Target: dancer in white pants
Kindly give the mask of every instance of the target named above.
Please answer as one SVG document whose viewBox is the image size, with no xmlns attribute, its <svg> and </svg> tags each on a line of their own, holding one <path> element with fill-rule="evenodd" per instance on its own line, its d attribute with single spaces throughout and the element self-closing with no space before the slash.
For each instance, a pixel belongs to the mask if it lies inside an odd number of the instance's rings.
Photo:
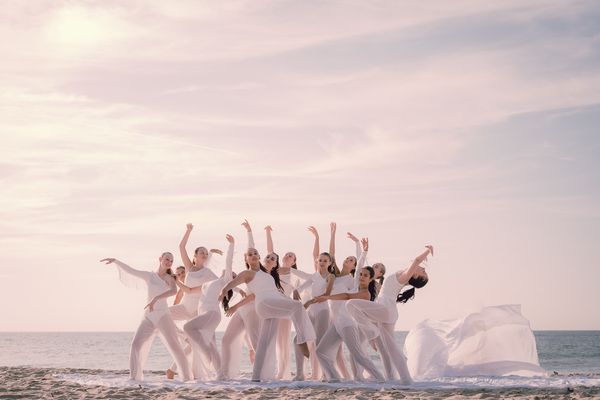
<svg viewBox="0 0 600 400">
<path fill-rule="evenodd" d="M 244 282 L 254 294 L 256 311 L 261 319 L 261 329 L 253 367 L 252 380 L 259 381 L 266 376 L 274 376 L 275 371 L 270 371 L 264 368 L 267 357 L 267 352 L 273 350 L 277 335 L 278 319 L 291 318 L 297 333 L 297 343 L 315 342 L 315 333 L 307 313 L 300 301 L 293 300 L 283 295 L 277 271 L 277 256 L 273 252 L 265 258 L 265 266 L 261 265 L 259 255 L 256 249 L 250 248 L 246 254 L 246 261 L 250 269 L 241 273 L 221 291 L 220 300 L 226 295 L 227 291 Z"/>
<path fill-rule="evenodd" d="M 334 266 L 334 260 L 330 253 L 324 252 L 320 254 L 319 235 L 317 229 L 311 225 L 308 229 L 314 236 L 313 256 L 315 260 L 314 265 L 315 272 L 310 274 L 297 270 L 289 271 L 294 275 L 303 280 L 304 284 L 300 285 L 298 292 L 309 286 L 311 290 L 311 295 L 313 299 L 321 295 L 330 294 L 335 280 L 335 274 L 338 268 Z M 327 303 L 317 303 L 308 309 L 308 314 L 315 331 L 317 345 L 325 333 L 330 323 L 329 308 Z M 295 346 L 296 370 L 296 375 L 295 380 L 304 380 L 304 360 L 302 350 L 297 346 Z M 311 357 L 312 380 L 319 380 L 321 376 L 320 366 L 316 357 Z M 331 223 L 332 239 L 329 244 L 334 243 L 335 228 L 335 224 Z M 308 303 L 304 305 L 308 308 Z"/>
<path fill-rule="evenodd" d="M 246 341 L 252 364 L 253 362 L 253 355 L 257 349 L 260 326 L 260 320 L 256 312 L 253 293 L 247 288 L 244 298 L 236 304 L 229 307 L 226 312 L 226 316 L 231 318 L 224 333 L 221 344 L 221 370 L 218 376 L 218 380 L 226 380 L 238 377 L 241 358 L 242 342 Z M 242 224 L 247 231 L 248 245 L 249 248 L 254 248 L 255 245 L 251 227 L 246 219 Z M 246 268 L 250 267 L 246 262 Z"/>
<path fill-rule="evenodd" d="M 317 303 L 329 300 L 332 307 L 332 323 L 317 347 L 317 355 L 325 372 L 327 379 L 336 383 L 341 379 L 334 366 L 337 350 L 342 341 L 345 343 L 354 360 L 380 382 L 385 381 L 383 376 L 363 349 L 362 342 L 357 324 L 347 312 L 344 306 L 345 301 L 351 299 L 360 299 L 370 301 L 375 300 L 376 292 L 374 278 L 375 273 L 371 267 L 357 268 L 355 275 L 358 279 L 358 285 L 349 292 L 321 296 L 316 299 Z M 354 379 L 361 380 L 359 375 Z"/>
<path fill-rule="evenodd" d="M 407 269 L 398 272 L 384 280 L 377 302 L 371 302 L 359 299 L 352 299 L 347 302 L 346 307 L 365 335 L 370 339 L 380 336 L 378 347 L 382 346 L 380 353 L 382 358 L 389 357 L 384 362 L 386 379 L 394 379 L 393 365 L 399 375 L 403 384 L 412 384 L 412 379 L 408 370 L 405 356 L 396 344 L 394 334 L 394 327 L 398 317 L 396 302 L 405 302 L 414 296 L 415 289 L 423 287 L 428 281 L 428 276 L 421 264 L 426 260 L 428 255 L 433 255 L 433 246 L 426 246 L 427 250 L 418 256 Z M 401 293 L 402 288 L 408 284 L 413 287 Z"/>
<path fill-rule="evenodd" d="M 222 288 L 233 279 L 232 267 L 234 247 L 234 238 L 230 235 L 226 235 L 226 238 L 229 243 L 226 259 L 226 266 L 220 278 L 207 282 L 200 286 L 190 287 L 177 280 L 177 285 L 187 294 L 200 293 L 197 316 L 189 321 L 184 325 L 183 329 L 188 338 L 193 344 L 212 365 L 217 375 L 221 370 L 221 358 L 216 346 L 215 331 L 221 320 L 221 314 L 217 298 Z"/>
<path fill-rule="evenodd" d="M 133 268 L 114 258 L 106 258 L 100 261 L 109 264 L 114 263 L 118 268 L 120 280 L 127 286 L 137 288 L 146 286 L 148 302 L 144 316 L 136 331 L 131 347 L 130 356 L 130 378 L 136 380 L 143 380 L 143 368 L 154 337 L 158 331 L 165 346 L 175 361 L 181 373 L 181 380 L 186 381 L 191 379 L 190 367 L 177 337 L 177 329 L 169 314 L 166 298 L 176 295 L 177 291 L 174 277 L 169 274 L 173 261 L 172 253 L 166 252 L 159 257 L 159 267 L 157 272 L 141 271 Z"/>
<path fill-rule="evenodd" d="M 213 249 L 209 252 L 205 247 L 197 247 L 194 252 L 193 260 L 189 258 L 186 248 L 193 227 L 192 223 L 188 223 L 184 234 L 179 246 L 181 258 L 186 269 L 185 285 L 189 287 L 195 287 L 200 286 L 204 283 L 218 278 L 206 265 L 214 252 L 222 254 L 221 250 Z M 188 321 L 197 316 L 197 311 L 200 297 L 200 293 L 186 293 L 183 297 L 180 303 L 169 307 L 170 314 L 174 321 Z M 180 336 L 184 349 L 189 361 L 191 362 L 193 375 L 197 379 L 206 379 L 206 367 L 201 361 L 199 354 L 192 352 L 192 346 L 187 343 L 185 336 Z M 174 362 L 167 371 L 167 377 L 171 376 L 178 370 Z"/>
</svg>

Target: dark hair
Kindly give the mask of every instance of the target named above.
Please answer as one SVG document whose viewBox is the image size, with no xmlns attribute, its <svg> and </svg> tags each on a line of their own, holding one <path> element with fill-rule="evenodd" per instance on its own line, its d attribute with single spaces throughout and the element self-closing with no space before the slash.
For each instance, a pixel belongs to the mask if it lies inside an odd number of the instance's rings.
<svg viewBox="0 0 600 400">
<path fill-rule="evenodd" d="M 421 288 L 426 285 L 428 281 L 427 277 L 420 276 L 418 277 L 411 277 L 408 282 L 413 287 L 399 294 L 398 294 L 396 302 L 405 303 L 410 299 L 414 298 L 416 288 Z"/>
<path fill-rule="evenodd" d="M 371 279 L 368 286 L 368 290 L 370 294 L 370 301 L 374 301 L 377 296 L 377 292 L 375 282 L 373 279 L 375 275 L 374 269 L 370 266 L 366 266 L 362 269 L 366 269 L 369 273 Z"/>
<path fill-rule="evenodd" d="M 173 276 L 173 274 L 171 268 L 168 268 L 166 271 L 167 274 Z"/>
<path fill-rule="evenodd" d="M 329 259 L 331 263 L 328 267 L 327 270 L 330 274 L 332 274 L 336 276 L 340 276 L 340 271 L 334 259 L 329 252 L 323 252 L 319 255 L 322 256 L 327 256 Z"/>
<path fill-rule="evenodd" d="M 279 257 L 277 253 L 272 252 L 276 257 L 276 265 L 271 269 L 270 274 L 273 278 L 275 282 L 275 284 L 277 288 L 280 292 L 284 292 L 284 290 L 281 285 L 278 270 L 280 266 L 279 261 Z M 269 273 L 264 266 L 260 262 L 260 269 L 264 272 Z"/>
<path fill-rule="evenodd" d="M 382 263 L 377 263 L 375 264 L 374 265 L 374 266 L 378 264 L 380 264 L 383 268 L 382 267 L 383 271 L 382 274 L 379 279 L 380 286 L 381 285 L 382 285 L 384 281 L 385 269 L 385 265 Z"/>
<path fill-rule="evenodd" d="M 233 290 L 230 289 L 227 293 L 227 295 L 223 298 L 222 303 L 224 311 L 227 312 L 229 309 L 229 302 L 233 296 Z"/>
</svg>

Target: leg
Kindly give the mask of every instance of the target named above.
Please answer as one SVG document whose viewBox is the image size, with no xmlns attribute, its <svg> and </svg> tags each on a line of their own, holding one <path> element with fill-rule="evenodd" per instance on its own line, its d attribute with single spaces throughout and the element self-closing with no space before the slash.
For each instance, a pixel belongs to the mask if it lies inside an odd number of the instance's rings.
<svg viewBox="0 0 600 400">
<path fill-rule="evenodd" d="M 335 363 L 338 348 L 341 343 L 341 339 L 334 325 L 331 325 L 322 337 L 316 349 L 316 358 L 318 359 L 327 379 L 335 382 L 340 380 L 340 376 L 334 366 L 334 361 Z"/>
<path fill-rule="evenodd" d="M 343 379 L 350 379 L 350 376 L 348 371 L 346 367 L 343 352 L 343 347 L 341 342 L 337 352 L 336 363 L 338 371 L 341 375 Z"/>
<path fill-rule="evenodd" d="M 192 379 L 192 373 L 187 359 L 180 344 L 177 333 L 177 329 L 172 319 L 167 315 L 162 318 L 156 325 L 158 330 L 161 335 L 161 338 L 165 346 L 173 358 L 175 359 L 182 381 L 187 381 Z"/>
<path fill-rule="evenodd" d="M 316 338 L 316 345 L 318 345 L 330 326 L 331 326 L 330 322 L 329 311 L 327 307 L 316 312 L 312 320 L 315 332 Z M 316 380 L 320 378 L 320 364 L 316 356 L 311 359 L 312 379 Z"/>
<path fill-rule="evenodd" d="M 389 354 L 390 358 L 400 377 L 401 382 L 404 384 L 411 384 L 413 381 L 408 370 L 406 359 L 403 353 L 396 344 L 394 334 L 394 325 L 385 323 L 386 324 L 380 324 L 381 339 L 385 350 Z"/>
<path fill-rule="evenodd" d="M 229 379 L 237 377 L 239 370 L 240 359 L 239 358 L 242 346 L 241 340 L 244 333 L 245 327 L 242 317 L 237 312 L 231 318 L 223 336 L 221 346 L 221 371 L 218 372 L 218 379 L 221 380 Z"/>
<path fill-rule="evenodd" d="M 274 318 L 263 319 L 261 325 L 261 329 L 255 356 L 255 361 L 253 366 L 252 381 L 261 381 L 261 376 L 268 371 L 262 371 L 267 357 L 267 352 L 272 343 L 276 338 L 278 323 L 278 319 Z"/>
<path fill-rule="evenodd" d="M 353 326 L 349 326 L 342 329 L 341 335 L 349 351 L 353 356 L 356 362 L 371 374 L 371 376 L 375 377 L 378 382 L 384 382 L 384 377 L 364 351 L 359 340 L 359 332 L 357 327 Z"/>
<path fill-rule="evenodd" d="M 156 333 L 156 329 L 150 320 L 144 318 L 138 327 L 131 345 L 130 352 L 130 378 L 134 380 L 143 380 L 143 367 L 153 340 Z"/>
<path fill-rule="evenodd" d="M 216 311 L 210 311 L 192 319 L 185 324 L 183 329 L 190 341 L 197 347 L 200 352 L 213 366 L 218 375 L 221 364 L 220 356 L 213 341 L 214 331 L 220 321 L 220 312 Z"/>
<path fill-rule="evenodd" d="M 396 379 L 396 375 L 394 372 L 389 353 L 385 349 L 383 342 L 380 334 L 375 340 L 376 346 L 384 367 L 386 380 L 392 380 Z"/>
<path fill-rule="evenodd" d="M 277 380 L 289 379 L 290 341 L 291 321 L 286 319 L 279 320 L 277 343 L 277 358 L 278 364 Z"/>
</svg>

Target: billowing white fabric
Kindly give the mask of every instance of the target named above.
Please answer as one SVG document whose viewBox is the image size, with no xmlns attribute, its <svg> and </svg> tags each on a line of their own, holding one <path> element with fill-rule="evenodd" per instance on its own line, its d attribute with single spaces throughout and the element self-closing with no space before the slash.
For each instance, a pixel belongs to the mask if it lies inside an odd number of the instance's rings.
<svg viewBox="0 0 600 400">
<path fill-rule="evenodd" d="M 503 305 L 487 307 L 462 319 L 444 321 L 424 320 L 408 333 L 405 343 L 405 348 L 407 352 L 409 369 L 412 375 L 419 378 L 427 378 L 447 376 L 470 376 L 479 375 L 502 376 L 511 375 L 530 376 L 542 376 L 547 374 L 539 365 L 535 339 L 528 320 L 521 313 L 521 305 Z"/>
</svg>

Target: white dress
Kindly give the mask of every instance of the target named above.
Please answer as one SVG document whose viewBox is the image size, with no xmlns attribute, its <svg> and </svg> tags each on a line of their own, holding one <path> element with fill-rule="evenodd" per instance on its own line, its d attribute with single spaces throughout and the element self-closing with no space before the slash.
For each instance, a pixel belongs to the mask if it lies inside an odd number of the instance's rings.
<svg viewBox="0 0 600 400">
<path fill-rule="evenodd" d="M 531 377 L 546 375 L 546 371 L 540 368 L 535 339 L 528 320 L 522 316 L 520 305 L 502 305 L 485 308 L 464 318 L 444 321 L 426 320 L 420 323 L 410 331 L 405 341 L 405 351 L 408 357 L 408 366 L 411 374 L 418 378 L 431 378 L 451 376 L 467 376 L 484 375 L 493 376 L 516 375 Z"/>
</svg>

